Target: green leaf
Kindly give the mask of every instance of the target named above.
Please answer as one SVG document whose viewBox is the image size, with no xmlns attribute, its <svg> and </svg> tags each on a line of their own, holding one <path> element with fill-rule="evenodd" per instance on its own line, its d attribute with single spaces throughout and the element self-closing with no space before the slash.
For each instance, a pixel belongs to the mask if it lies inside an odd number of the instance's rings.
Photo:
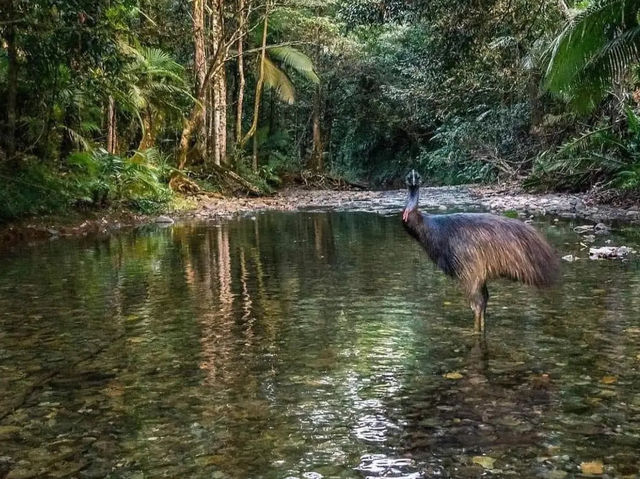
<svg viewBox="0 0 640 479">
<path fill-rule="evenodd" d="M 268 48 L 268 53 L 271 58 L 279 61 L 288 67 L 293 69 L 310 81 L 314 83 L 319 83 L 320 79 L 315 72 L 312 60 L 306 55 L 300 51 L 290 46 L 284 46 L 280 47 Z"/>
<path fill-rule="evenodd" d="M 278 68 L 269 58 L 265 57 L 264 62 L 264 79 L 265 85 L 275 90 L 283 101 L 290 104 L 293 104 L 295 100 L 295 89 L 285 72 Z"/>
<path fill-rule="evenodd" d="M 626 73 L 630 65 L 640 60 L 640 26 L 638 22 L 638 12 L 640 8 L 640 0 L 597 0 L 570 21 L 550 46 L 549 60 L 544 79 L 544 87 L 551 92 L 564 97 L 572 104 L 577 111 L 585 113 L 591 111 L 600 103 L 612 81 Z"/>
</svg>

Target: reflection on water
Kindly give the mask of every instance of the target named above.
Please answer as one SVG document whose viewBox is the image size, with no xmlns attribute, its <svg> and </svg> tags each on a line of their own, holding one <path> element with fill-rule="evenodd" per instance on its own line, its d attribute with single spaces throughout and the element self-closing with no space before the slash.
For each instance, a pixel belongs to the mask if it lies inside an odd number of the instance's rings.
<svg viewBox="0 0 640 479">
<path fill-rule="evenodd" d="M 361 213 L 271 213 L 218 225 L 197 224 L 136 231 L 107 239 L 58 241 L 1 257 L 0 297 L 0 468 L 11 469 L 10 477 L 46 477 L 343 478 L 478 477 L 483 474 L 520 477 L 574 477 L 584 461 L 602 461 L 610 476 L 638 475 L 640 435 L 640 274 L 637 262 L 578 262 L 565 265 L 563 286 L 543 296 L 513 283 L 493 286 L 486 345 L 472 336 L 472 317 L 456 285 L 435 271 L 419 248 L 404 233 L 397 218 Z M 541 225 L 563 254 L 580 252 L 579 239 L 568 226 Z M 613 239 L 633 246 L 634 238 Z"/>
</svg>

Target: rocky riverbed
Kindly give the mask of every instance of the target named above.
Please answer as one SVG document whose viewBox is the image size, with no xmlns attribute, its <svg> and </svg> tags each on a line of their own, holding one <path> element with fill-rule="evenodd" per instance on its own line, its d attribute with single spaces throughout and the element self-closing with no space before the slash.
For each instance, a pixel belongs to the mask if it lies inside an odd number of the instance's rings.
<svg viewBox="0 0 640 479">
<path fill-rule="evenodd" d="M 142 216 L 120 211 L 75 220 L 50 218 L 41 218 L 12 225 L 0 227 L 0 247 L 13 244 L 61 237 L 94 234 L 107 234 L 118 229 L 148 223 L 168 223 L 185 220 L 216 220 L 263 211 L 276 210 L 282 211 L 315 210 L 365 211 L 386 214 L 399 213 L 404 205 L 406 190 L 366 191 L 311 190 L 292 188 L 285 189 L 273 196 L 254 198 L 222 197 L 218 195 L 201 195 L 191 202 L 189 208 L 159 216 Z M 640 204 L 635 208 L 622 208 L 600 204 L 592 197 L 586 194 L 531 194 L 496 188 L 472 186 L 456 186 L 452 187 L 430 187 L 421 189 L 421 208 L 426 211 L 440 213 L 459 211 L 487 211 L 497 213 L 511 212 L 521 217 L 552 215 L 567 218 L 578 218 L 596 223 L 610 224 L 616 222 L 640 224 Z"/>
<path fill-rule="evenodd" d="M 627 209 L 598 204 L 586 194 L 531 194 L 506 192 L 497 188 L 465 186 L 455 187 L 430 187 L 421 189 L 421 209 L 433 212 L 451 212 L 461 210 L 474 210 L 501 213 L 512 211 L 524 216 L 529 215 L 539 216 L 552 215 L 568 218 L 580 218 L 591 221 L 608 223 L 615 221 L 640 222 L 640 209 Z M 390 214 L 402 210 L 406 194 L 406 190 L 372 191 L 339 191 L 287 189 L 272 197 L 258 198 L 212 198 L 204 196 L 200 197 L 197 208 L 179 215 L 183 217 L 204 219 L 224 217 L 267 210 L 278 210 L 289 211 L 305 209 L 310 210 L 339 210 L 366 211 Z"/>
</svg>

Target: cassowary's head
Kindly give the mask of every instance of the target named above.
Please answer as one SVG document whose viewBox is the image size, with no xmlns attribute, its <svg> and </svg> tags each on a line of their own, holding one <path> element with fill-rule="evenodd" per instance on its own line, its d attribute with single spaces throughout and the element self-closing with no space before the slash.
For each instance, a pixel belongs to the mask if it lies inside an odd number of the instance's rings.
<svg viewBox="0 0 640 479">
<path fill-rule="evenodd" d="M 406 184 L 410 189 L 419 188 L 419 187 L 421 183 L 421 176 L 416 171 L 412 169 L 406 176 L 405 179 Z"/>
<path fill-rule="evenodd" d="M 421 177 L 415 170 L 411 170 L 405 177 L 405 181 L 408 188 L 408 193 L 407 200 L 403 214 L 403 221 L 407 222 L 409 217 L 409 213 L 417 208 L 418 204 L 420 183 L 421 183 Z"/>
</svg>

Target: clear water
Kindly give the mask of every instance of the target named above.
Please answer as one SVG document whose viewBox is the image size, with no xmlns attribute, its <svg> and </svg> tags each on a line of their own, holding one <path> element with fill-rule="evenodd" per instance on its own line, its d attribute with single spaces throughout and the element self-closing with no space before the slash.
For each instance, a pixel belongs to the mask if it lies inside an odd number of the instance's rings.
<svg viewBox="0 0 640 479">
<path fill-rule="evenodd" d="M 640 262 L 578 262 L 564 264 L 563 282 L 556 290 L 542 294 L 512 283 L 496 283 L 490 289 L 487 342 L 482 344 L 472 333 L 472 315 L 456 285 L 434 269 L 422 251 L 402 230 L 398 217 L 364 213 L 305 213 L 268 213 L 223 224 L 187 224 L 164 229 L 150 227 L 104 239 L 61 240 L 22 249 L 0 256 L 0 473 L 9 471 L 9 477 L 96 477 L 291 478 L 580 477 L 580 463 L 601 460 L 607 477 L 637 476 L 640 457 Z M 562 253 L 586 256 L 570 224 L 536 223 Z M 615 244 L 639 245 L 636 231 L 610 237 Z"/>
</svg>

